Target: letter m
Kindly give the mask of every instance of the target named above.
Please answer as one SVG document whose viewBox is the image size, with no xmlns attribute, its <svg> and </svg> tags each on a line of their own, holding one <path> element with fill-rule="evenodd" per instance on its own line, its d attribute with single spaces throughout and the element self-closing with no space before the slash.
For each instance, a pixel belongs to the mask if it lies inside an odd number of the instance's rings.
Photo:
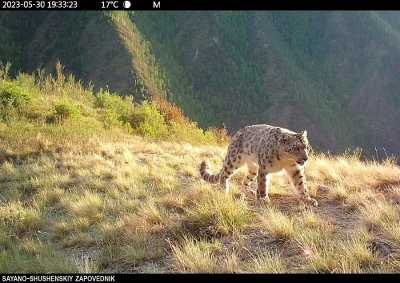
<svg viewBox="0 0 400 283">
<path fill-rule="evenodd" d="M 156 2 L 157 1 L 153 1 L 153 8 L 160 8 L 160 1 Z"/>
</svg>

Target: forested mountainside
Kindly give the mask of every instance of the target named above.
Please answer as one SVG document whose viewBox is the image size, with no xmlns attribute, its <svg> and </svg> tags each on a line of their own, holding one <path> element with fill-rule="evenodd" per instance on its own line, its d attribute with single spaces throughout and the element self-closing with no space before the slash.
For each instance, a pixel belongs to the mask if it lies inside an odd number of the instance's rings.
<svg viewBox="0 0 400 283">
<path fill-rule="evenodd" d="M 237 12 L 221 11 L 183 11 L 169 12 L 165 11 L 105 12 L 17 12 L 11 11 L 0 14 L 0 60 L 13 62 L 12 71 L 20 70 L 30 72 L 40 68 L 52 71 L 58 59 L 67 70 L 86 83 L 93 82 L 95 89 L 106 88 L 127 95 L 133 95 L 138 101 L 155 95 L 164 97 L 180 106 L 189 117 L 203 127 L 225 125 L 232 132 L 247 124 L 266 123 L 287 127 L 295 130 L 308 129 L 311 142 L 317 150 L 337 152 L 360 147 L 372 157 L 383 157 L 387 154 L 399 154 L 400 142 L 400 101 L 398 71 L 400 67 L 400 17 L 398 12 L 308 12 L 248 11 Z"/>
</svg>

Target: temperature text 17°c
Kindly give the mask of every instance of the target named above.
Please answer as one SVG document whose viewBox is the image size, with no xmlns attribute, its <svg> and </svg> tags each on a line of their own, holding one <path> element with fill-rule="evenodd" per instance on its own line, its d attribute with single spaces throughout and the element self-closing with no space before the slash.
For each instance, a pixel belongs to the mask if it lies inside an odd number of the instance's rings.
<svg viewBox="0 0 400 283">
<path fill-rule="evenodd" d="M 101 8 L 104 9 L 118 9 L 119 7 L 119 3 L 118 1 L 114 1 L 110 0 L 111 1 L 101 1 Z"/>
<path fill-rule="evenodd" d="M 132 5 L 131 1 L 125 0 L 127 1 L 122 1 L 122 5 L 120 8 L 120 4 L 119 1 L 113 0 L 109 0 L 107 1 L 101 1 L 101 8 L 104 9 L 117 9 L 122 8 L 129 9 Z M 152 8 L 155 9 L 160 9 L 161 7 L 161 1 L 152 1 Z"/>
</svg>

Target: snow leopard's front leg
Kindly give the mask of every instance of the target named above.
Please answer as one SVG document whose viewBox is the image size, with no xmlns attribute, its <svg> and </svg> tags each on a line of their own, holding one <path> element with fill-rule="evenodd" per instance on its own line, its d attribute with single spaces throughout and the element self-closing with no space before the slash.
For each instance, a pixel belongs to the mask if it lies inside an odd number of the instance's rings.
<svg viewBox="0 0 400 283">
<path fill-rule="evenodd" d="M 315 206 L 318 206 L 318 201 L 313 198 L 310 197 L 308 190 L 304 173 L 304 167 L 300 166 L 291 166 L 293 167 L 285 168 L 285 169 L 290 180 L 292 184 L 296 189 L 299 193 L 302 199 L 307 203 L 311 204 Z"/>
<path fill-rule="evenodd" d="M 251 162 L 247 162 L 248 172 L 248 173 L 244 180 L 243 181 L 243 185 L 249 187 L 252 182 L 256 179 L 258 171 L 258 165 L 255 163 Z"/>
<path fill-rule="evenodd" d="M 269 185 L 269 176 L 268 172 L 265 168 L 265 166 L 260 166 L 258 171 L 257 180 L 257 190 L 256 195 L 257 193 L 257 199 L 262 200 L 269 201 L 268 193 Z"/>
</svg>

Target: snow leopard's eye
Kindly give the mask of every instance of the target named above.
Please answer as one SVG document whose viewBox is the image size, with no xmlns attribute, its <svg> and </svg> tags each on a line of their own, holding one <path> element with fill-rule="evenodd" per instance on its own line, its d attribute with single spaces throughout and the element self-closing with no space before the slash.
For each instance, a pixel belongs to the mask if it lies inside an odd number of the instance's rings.
<svg viewBox="0 0 400 283">
<path fill-rule="evenodd" d="M 300 145 L 295 147 L 295 151 L 299 152 L 301 150 L 305 149 L 305 146 L 304 145 Z"/>
<path fill-rule="evenodd" d="M 292 149 L 292 151 L 297 152 L 299 151 L 299 147 L 298 146 L 294 146 Z"/>
</svg>

